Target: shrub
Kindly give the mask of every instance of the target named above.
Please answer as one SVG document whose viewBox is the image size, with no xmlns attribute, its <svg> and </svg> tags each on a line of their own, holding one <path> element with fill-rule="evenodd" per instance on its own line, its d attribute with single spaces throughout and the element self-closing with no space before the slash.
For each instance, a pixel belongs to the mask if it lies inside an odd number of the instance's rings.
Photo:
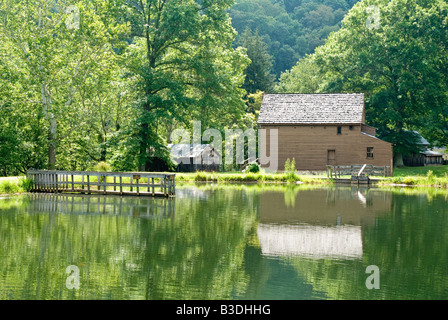
<svg viewBox="0 0 448 320">
<path fill-rule="evenodd" d="M 199 172 L 199 171 L 195 174 L 194 179 L 194 181 L 207 181 L 207 173 L 203 172 Z"/>
<path fill-rule="evenodd" d="M 16 193 L 20 191 L 18 186 L 17 183 L 14 183 L 10 181 L 4 181 L 0 183 L 0 193 Z"/>
<path fill-rule="evenodd" d="M 93 167 L 93 171 L 104 172 L 111 172 L 111 167 L 109 163 L 103 161 L 98 163 Z"/>
<path fill-rule="evenodd" d="M 436 179 L 436 178 L 433 171 L 431 170 L 428 171 L 426 176 L 428 181 L 430 184 L 434 184 Z"/>
<path fill-rule="evenodd" d="M 248 168 L 248 172 L 253 173 L 258 173 L 260 172 L 260 168 L 258 164 L 254 163 L 250 164 L 249 164 Z"/>
<path fill-rule="evenodd" d="M 290 182 L 299 181 L 300 179 L 299 175 L 296 173 L 295 168 L 295 159 L 294 157 L 291 161 L 289 158 L 285 161 L 285 171 L 284 180 Z"/>
<path fill-rule="evenodd" d="M 19 186 L 26 192 L 28 192 L 32 190 L 34 182 L 32 178 L 30 177 L 19 178 Z"/>
<path fill-rule="evenodd" d="M 414 185 L 416 181 L 415 180 L 413 177 L 410 177 L 408 176 L 403 179 L 403 183 L 409 185 Z"/>
</svg>

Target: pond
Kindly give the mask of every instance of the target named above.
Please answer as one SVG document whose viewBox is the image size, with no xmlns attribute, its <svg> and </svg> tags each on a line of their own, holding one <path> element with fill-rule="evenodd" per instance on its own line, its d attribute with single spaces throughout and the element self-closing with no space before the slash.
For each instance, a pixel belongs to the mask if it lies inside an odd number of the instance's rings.
<svg viewBox="0 0 448 320">
<path fill-rule="evenodd" d="M 176 199 L 36 194 L 0 198 L 0 299 L 114 299 L 185 300 L 234 299 L 281 300 L 338 299 L 448 299 L 448 193 L 444 190 L 395 189 L 261 185 L 204 185 L 178 185 Z"/>
</svg>

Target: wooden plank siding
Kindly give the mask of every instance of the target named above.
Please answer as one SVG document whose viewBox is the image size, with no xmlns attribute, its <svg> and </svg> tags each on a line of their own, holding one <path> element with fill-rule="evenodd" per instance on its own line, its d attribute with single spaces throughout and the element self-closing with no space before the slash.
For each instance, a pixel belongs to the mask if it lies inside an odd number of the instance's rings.
<svg viewBox="0 0 448 320">
<path fill-rule="evenodd" d="M 276 125 L 260 124 L 260 129 L 267 129 L 267 141 L 266 146 L 268 156 L 270 148 L 270 136 L 269 129 L 278 129 L 278 162 L 280 171 L 284 171 L 284 164 L 287 159 L 295 158 L 297 170 L 325 171 L 328 164 L 328 150 L 335 150 L 334 161 L 331 165 L 340 165 L 367 164 L 377 166 L 388 166 L 393 167 L 393 155 L 392 144 L 386 142 L 367 134 L 363 133 L 361 124 L 351 124 L 347 125 L 341 124 L 305 125 Z M 373 147 L 373 158 L 367 158 L 367 147 Z M 341 134 L 338 134 L 338 127 L 341 127 Z"/>
</svg>

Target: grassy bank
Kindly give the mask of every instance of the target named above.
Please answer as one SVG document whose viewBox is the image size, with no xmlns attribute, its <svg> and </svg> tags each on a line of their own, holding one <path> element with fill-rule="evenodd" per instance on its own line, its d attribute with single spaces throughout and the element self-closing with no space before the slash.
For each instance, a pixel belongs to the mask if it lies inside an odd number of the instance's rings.
<svg viewBox="0 0 448 320">
<path fill-rule="evenodd" d="M 32 184 L 32 181 L 28 179 L 25 177 L 5 177 L 7 178 L 2 177 L 0 180 L 0 195 L 7 194 L 18 194 L 23 193 L 29 191 Z"/>
<path fill-rule="evenodd" d="M 219 182 L 236 183 L 248 182 L 257 183 L 292 183 L 321 184 L 331 184 L 332 182 L 327 179 L 322 179 L 311 176 L 298 175 L 297 173 L 225 173 L 203 172 L 198 172 L 194 173 L 176 173 L 176 181 L 183 182 L 214 182 L 221 183 Z"/>
<path fill-rule="evenodd" d="M 253 183 L 264 184 L 299 183 L 313 185 L 331 185 L 333 181 L 321 176 L 317 176 L 309 174 L 287 173 L 241 173 L 237 172 L 231 173 L 198 172 L 194 173 L 176 173 L 176 182 L 204 182 L 227 183 Z M 394 177 L 381 177 L 378 185 L 383 187 L 392 186 L 416 186 L 427 187 L 448 188 L 448 166 L 439 166 L 435 167 L 414 167 L 394 168 Z M 13 177 L 9 178 L 0 178 L 0 195 L 11 194 L 17 194 L 27 192 L 31 182 L 24 177 Z"/>
<path fill-rule="evenodd" d="M 393 177 L 388 177 L 382 178 L 382 181 L 378 183 L 380 186 L 399 185 L 413 186 L 432 187 L 437 187 L 448 188 L 448 166 L 435 166 L 433 167 L 411 167 L 395 168 Z"/>
</svg>

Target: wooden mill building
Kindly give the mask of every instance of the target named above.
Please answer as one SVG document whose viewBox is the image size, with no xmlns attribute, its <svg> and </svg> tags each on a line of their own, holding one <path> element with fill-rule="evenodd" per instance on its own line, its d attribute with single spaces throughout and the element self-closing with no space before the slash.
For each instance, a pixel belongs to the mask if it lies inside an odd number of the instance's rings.
<svg viewBox="0 0 448 320">
<path fill-rule="evenodd" d="M 284 164 L 287 158 L 295 158 L 297 170 L 325 171 L 328 165 L 354 165 L 365 164 L 377 166 L 388 166 L 392 174 L 393 160 L 393 153 L 392 144 L 376 138 L 376 129 L 365 124 L 364 94 L 265 94 L 260 111 L 258 122 L 260 129 L 267 129 L 267 152 L 269 156 L 270 144 L 270 129 L 278 129 L 278 163 L 280 171 L 284 170 Z"/>
</svg>

